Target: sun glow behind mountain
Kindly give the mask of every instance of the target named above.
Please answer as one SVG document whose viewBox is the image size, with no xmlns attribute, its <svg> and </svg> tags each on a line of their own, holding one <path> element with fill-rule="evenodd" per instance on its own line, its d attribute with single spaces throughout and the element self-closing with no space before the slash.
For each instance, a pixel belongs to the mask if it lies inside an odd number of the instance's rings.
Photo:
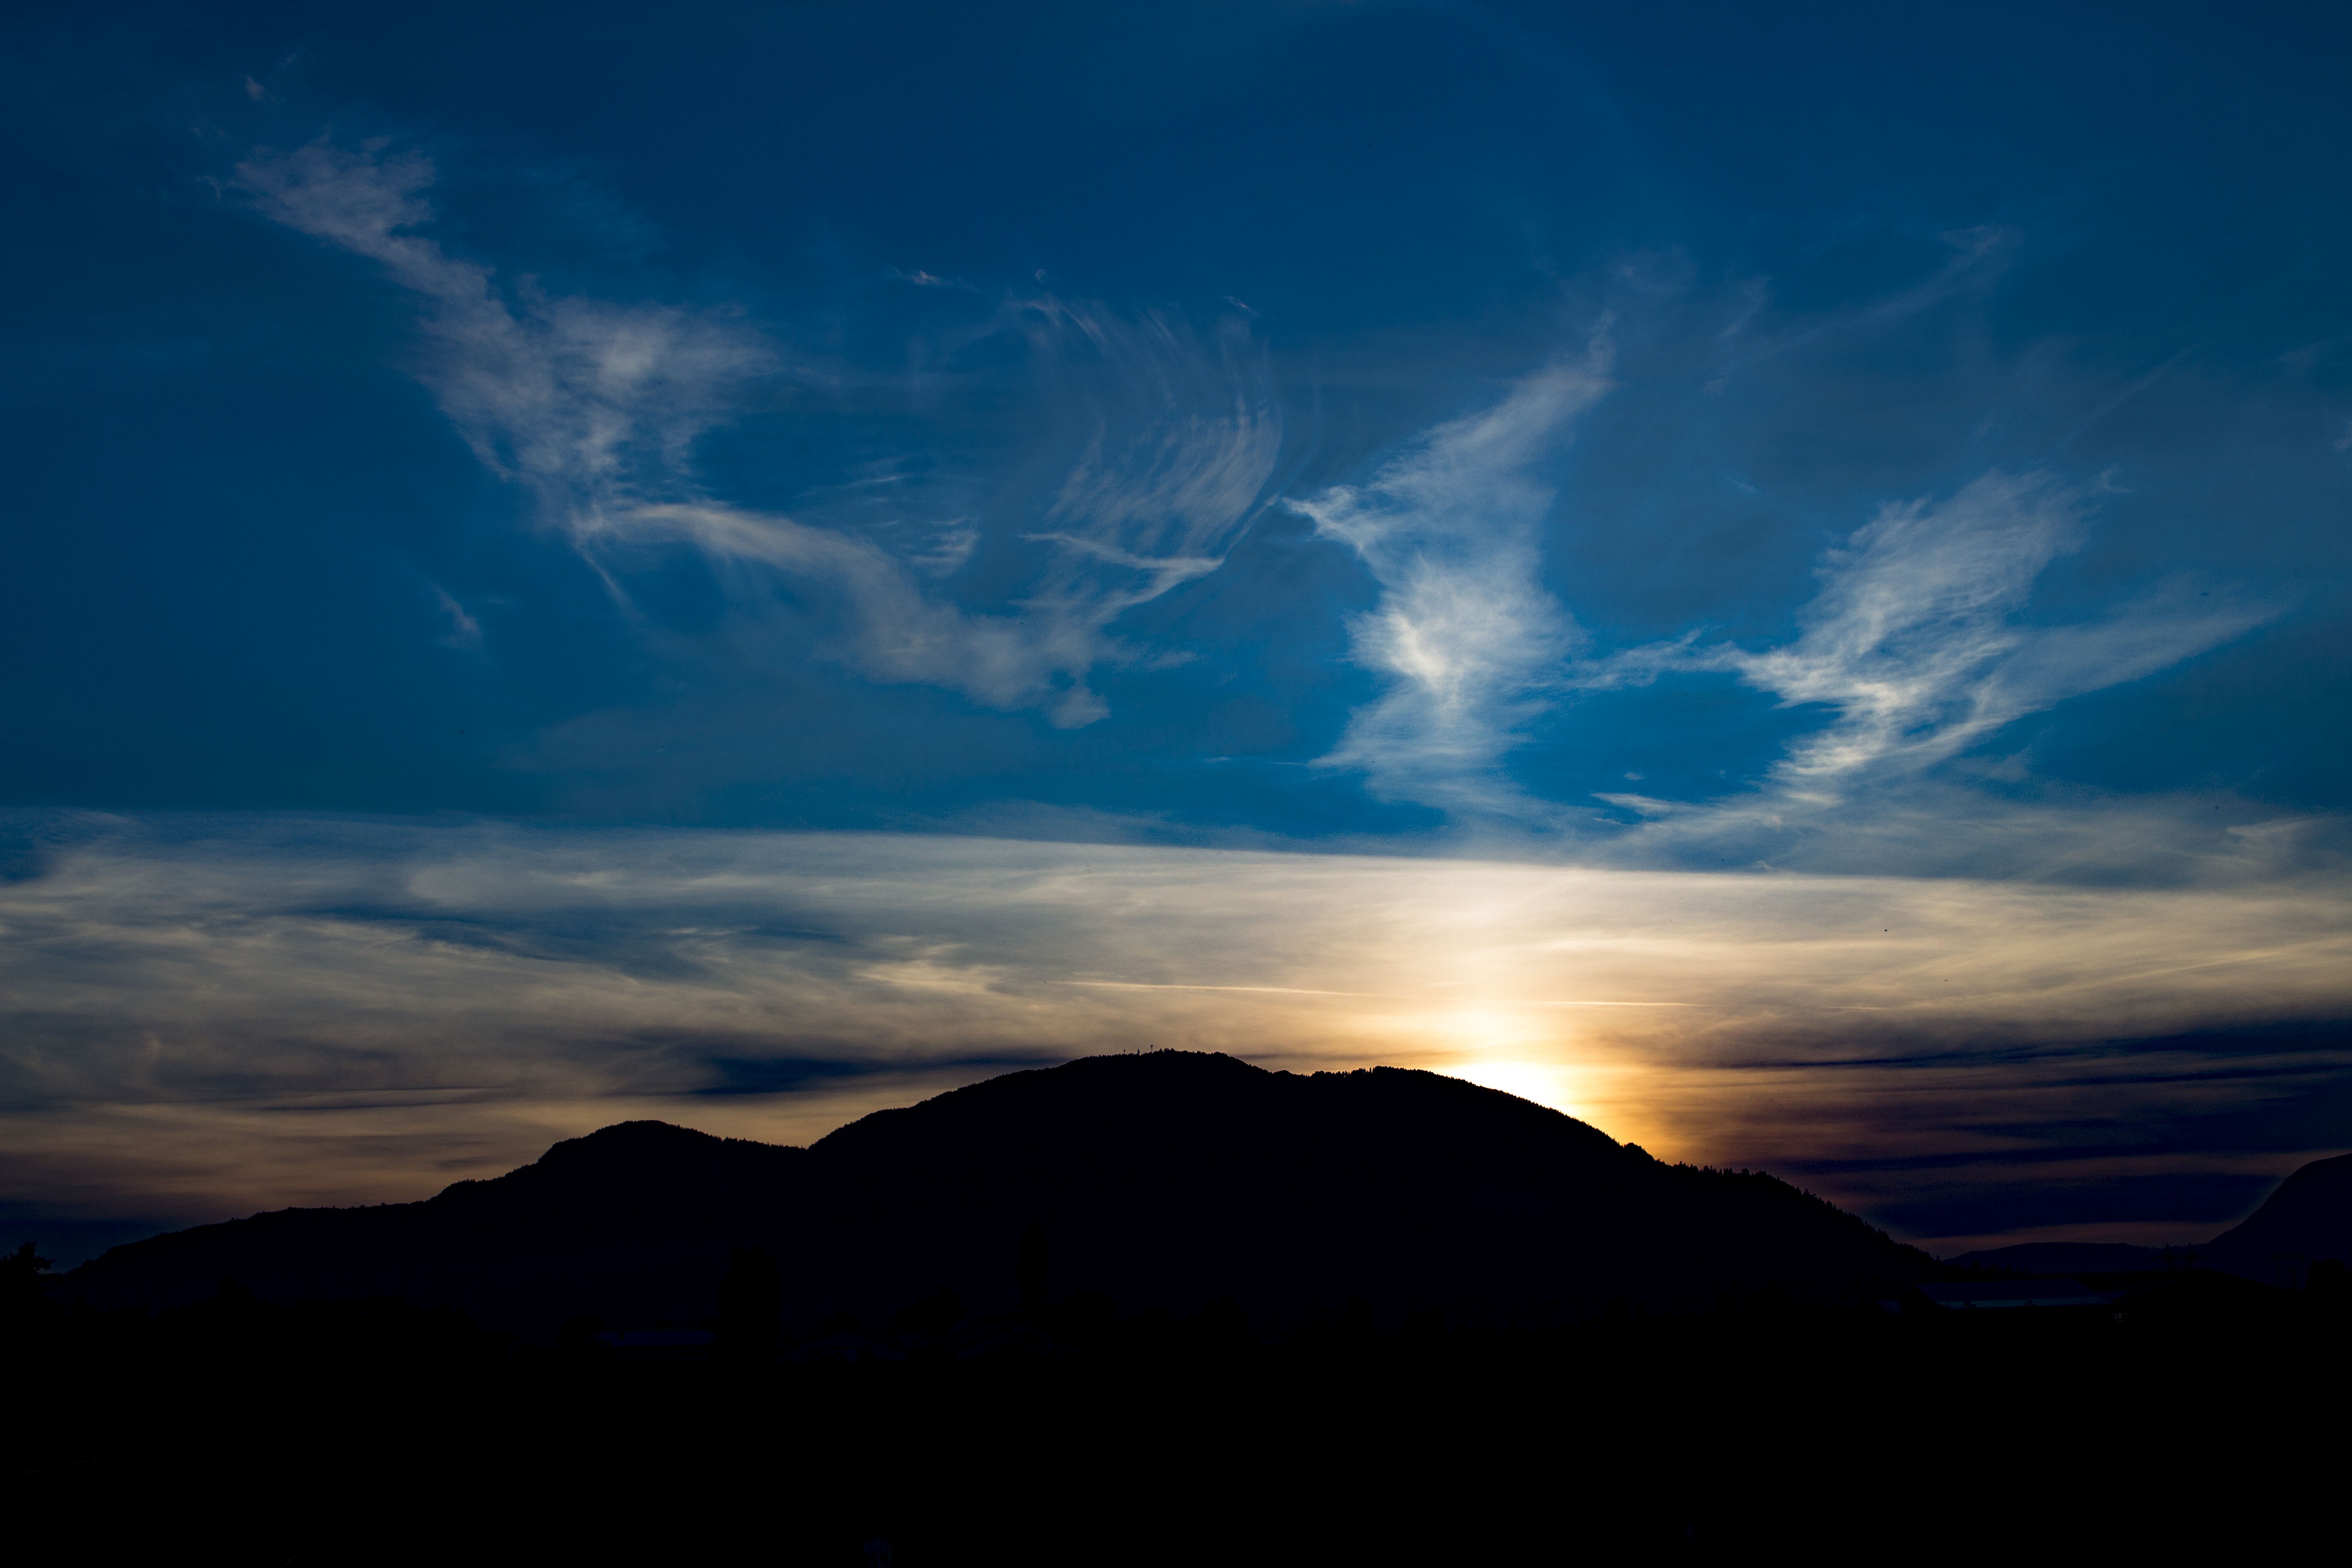
<svg viewBox="0 0 2352 1568">
<path fill-rule="evenodd" d="M 2119 890 L 1937 879 L 1675 873 L 1507 862 L 1063 844 L 947 837 L 375 827 L 322 821 L 289 837 L 226 820 L 173 842 L 117 824 L 59 851 L 45 876 L 0 887 L 12 1034 L 73 1037 L 79 1048 L 16 1063 L 38 1079 L 40 1113 L 10 1118 L 11 1159 L 27 1184 L 99 1193 L 122 1169 L 209 1214 L 267 1203 L 416 1196 L 417 1170 L 466 1173 L 562 1132 L 641 1114 L 746 1136 L 802 1142 L 864 1111 L 1022 1065 L 1145 1045 L 1213 1049 L 1300 1071 L 1383 1063 L 1435 1068 L 1553 1106 L 1670 1159 L 1843 1163 L 1821 1184 L 1866 1203 L 1874 1163 L 2032 1152 L 2034 1122 L 2070 1125 L 2100 1042 L 2352 1010 L 2352 924 L 2331 881 Z M 2336 1058 L 2305 1052 L 2297 1064 L 2254 1053 L 2185 1072 L 2170 1058 L 2109 1093 L 2165 1116 L 2248 1106 Z"/>
</svg>

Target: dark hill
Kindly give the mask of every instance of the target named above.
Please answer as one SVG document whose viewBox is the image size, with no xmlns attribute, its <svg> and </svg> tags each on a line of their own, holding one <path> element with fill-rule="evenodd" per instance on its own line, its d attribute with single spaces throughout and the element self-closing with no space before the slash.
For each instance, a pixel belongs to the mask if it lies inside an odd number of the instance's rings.
<svg viewBox="0 0 2352 1568">
<path fill-rule="evenodd" d="M 64 1279 L 98 1306 L 175 1303 L 208 1296 L 226 1276 L 268 1300 L 343 1299 L 385 1294 L 468 1310 L 485 1323 L 541 1336 L 575 1313 L 631 1325 L 705 1320 L 733 1247 L 765 1247 L 782 1263 L 788 1317 L 802 1326 L 835 1310 L 887 1313 L 945 1286 L 982 1311 L 1013 1304 L 1021 1237 L 1034 1226 L 1046 1238 L 1052 1295 L 1099 1290 L 1123 1308 L 1187 1311 L 1227 1295 L 1264 1323 L 1363 1299 L 1386 1316 L 1438 1306 L 1461 1321 L 1587 1315 L 1619 1300 L 1684 1310 L 1776 1285 L 1796 1299 L 1867 1300 L 1931 1271 L 1929 1259 L 1770 1176 L 1670 1166 L 1559 1112 L 1452 1078 L 1388 1068 L 1297 1077 L 1219 1056 L 1165 1052 L 1094 1058 L 1004 1077 L 849 1124 L 804 1151 L 713 1137 L 657 1122 L 625 1123 L 556 1145 L 536 1163 L 491 1181 L 458 1183 L 428 1201 L 357 1210 L 284 1210 L 117 1247 Z"/>
<path fill-rule="evenodd" d="M 2352 1154 L 2308 1163 L 2290 1174 L 2246 1220 L 2200 1247 L 2181 1249 L 2211 1267 L 2264 1282 L 2277 1280 L 2286 1261 L 2352 1260 Z M 2011 1269 L 2046 1275 L 2145 1270 L 2161 1267 L 2168 1256 L 2166 1249 L 2121 1244 L 2026 1243 L 1963 1254 L 1946 1260 L 1950 1266 Z"/>
<path fill-rule="evenodd" d="M 2352 1259 L 2352 1153 L 2308 1163 L 2290 1174 L 2246 1220 L 2218 1237 L 2202 1250 L 2207 1259 L 2217 1267 L 2259 1279 L 2272 1279 L 2275 1271 L 2273 1258 Z"/>
</svg>

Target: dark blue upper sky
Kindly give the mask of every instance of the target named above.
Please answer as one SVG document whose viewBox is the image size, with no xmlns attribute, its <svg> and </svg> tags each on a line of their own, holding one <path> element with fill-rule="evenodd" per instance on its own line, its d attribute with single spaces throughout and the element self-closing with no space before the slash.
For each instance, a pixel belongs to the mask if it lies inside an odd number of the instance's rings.
<svg viewBox="0 0 2352 1568">
<path fill-rule="evenodd" d="M 20 12 L 6 26 L 5 577 L 6 805 L 489 814 L 766 826 L 956 826 L 1070 834 L 1093 818 L 1357 843 L 1474 824 L 1720 863 L 1787 850 L 1751 833 L 1757 809 L 1964 796 L 1968 812 L 2207 795 L 2285 812 L 2341 810 L 2352 787 L 2344 570 L 2352 437 L 2352 21 L 2340 7 L 1324 5 L 604 6 L 95 6 Z"/>
</svg>

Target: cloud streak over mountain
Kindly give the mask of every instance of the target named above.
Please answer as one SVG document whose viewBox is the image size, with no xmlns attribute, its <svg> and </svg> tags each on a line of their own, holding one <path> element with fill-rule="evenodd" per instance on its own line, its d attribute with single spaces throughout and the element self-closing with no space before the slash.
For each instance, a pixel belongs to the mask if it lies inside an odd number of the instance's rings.
<svg viewBox="0 0 2352 1568">
<path fill-rule="evenodd" d="M 1891 1200 L 1883 1170 L 1907 1162 L 2032 1164 L 2080 1130 L 2079 1074 L 2093 1060 L 2126 1073 L 2137 1113 L 2213 1119 L 2295 1087 L 2352 1085 L 2352 1051 L 2229 1040 L 2175 1047 L 2159 1074 L 2111 1054 L 2111 1042 L 2272 1025 L 2352 1008 L 2352 934 L 2339 878 L 2274 880 L 2254 865 L 2215 866 L 2203 886 L 2126 890 L 1896 878 L 1706 876 L 1486 862 L 1035 843 L 935 836 L 575 833 L 315 822 L 271 830 L 222 822 L 78 824 L 38 877 L 6 886 L 7 1081 L 14 1180 L 61 1198 L 104 1185 L 112 1161 L 162 1162 L 189 1213 L 233 1210 L 307 1169 L 301 1192 L 342 1199 L 408 1194 L 381 1156 L 425 1145 L 449 1158 L 512 1159 L 534 1137 L 635 1113 L 796 1142 L 890 1097 L 1024 1065 L 1147 1043 L 1217 1049 L 1299 1069 L 1385 1061 L 1448 1070 L 1557 1104 L 1669 1157 L 1717 1160 L 1843 1163 L 1822 1184 Z M 2281 1151 L 2222 1142 L 2211 1156 L 2264 1165 Z M 1932 1081 L 1937 1105 L 1923 1117 L 1912 1097 Z"/>
</svg>

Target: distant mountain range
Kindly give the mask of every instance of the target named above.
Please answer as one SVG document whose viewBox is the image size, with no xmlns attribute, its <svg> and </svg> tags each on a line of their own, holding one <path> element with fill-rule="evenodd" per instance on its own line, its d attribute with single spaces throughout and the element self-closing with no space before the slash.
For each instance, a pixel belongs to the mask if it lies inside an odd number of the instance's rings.
<svg viewBox="0 0 2352 1568">
<path fill-rule="evenodd" d="M 2055 1275 L 2138 1270 L 2162 1267 L 2168 1258 L 2198 1263 L 2269 1283 L 2285 1283 L 2295 1271 L 2325 1258 L 2352 1261 L 2352 1154 L 2308 1163 L 2291 1174 L 2248 1219 L 2200 1247 L 2167 1249 L 2117 1244 L 2030 1243 L 1966 1253 L 1947 1261 L 1955 1266 L 2018 1269 L 2028 1273 Z"/>
<path fill-rule="evenodd" d="M 736 1248 L 761 1247 L 780 1262 L 786 1324 L 803 1330 L 841 1313 L 875 1320 L 950 1289 L 972 1311 L 1097 1292 L 1122 1310 L 1188 1313 L 1225 1297 L 1266 1326 L 1361 1303 L 1383 1320 L 1437 1308 L 1455 1321 L 1521 1322 L 1598 1314 L 1614 1304 L 1685 1310 L 1774 1288 L 1800 1300 L 1874 1300 L 1936 1272 L 1930 1258 L 1769 1175 L 1669 1165 L 1559 1112 L 1453 1078 L 1393 1068 L 1293 1076 L 1215 1055 L 1171 1052 L 1098 1058 L 1007 1076 L 858 1121 L 803 1150 L 715 1137 L 657 1121 L 627 1122 L 555 1145 L 536 1163 L 493 1180 L 460 1182 L 425 1202 L 359 1209 L 281 1210 L 121 1246 L 64 1276 L 58 1290 L 100 1306 L 177 1304 L 210 1296 L 226 1278 L 266 1300 L 392 1297 L 466 1310 L 485 1325 L 541 1338 L 583 1315 L 614 1327 L 695 1324 L 717 1312 L 719 1282 Z"/>
</svg>

